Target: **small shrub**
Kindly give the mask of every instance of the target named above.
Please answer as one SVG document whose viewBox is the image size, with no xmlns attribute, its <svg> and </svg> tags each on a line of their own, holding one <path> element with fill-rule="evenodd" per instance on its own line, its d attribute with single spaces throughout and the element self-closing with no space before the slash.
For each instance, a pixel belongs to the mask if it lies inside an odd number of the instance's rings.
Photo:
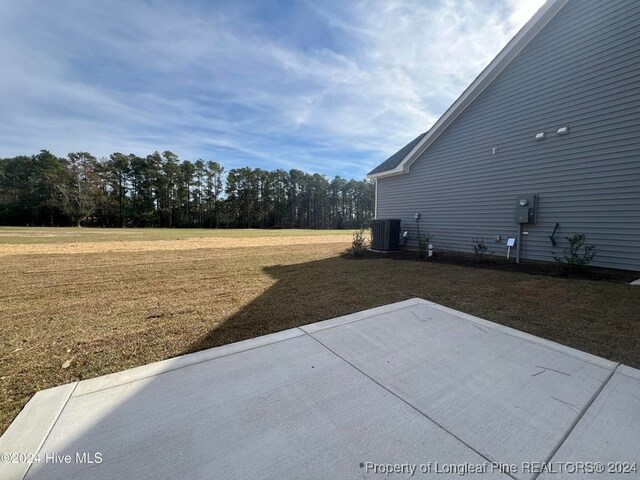
<svg viewBox="0 0 640 480">
<path fill-rule="evenodd" d="M 367 246 L 365 231 L 364 229 L 354 231 L 353 236 L 352 247 L 350 251 L 352 256 L 359 257 L 363 256 L 366 250 Z"/>
<path fill-rule="evenodd" d="M 586 234 L 576 234 L 572 236 L 566 237 L 568 244 L 561 252 L 552 251 L 552 256 L 556 262 L 571 270 L 583 270 L 591 261 L 595 254 L 596 247 L 593 245 L 585 245 Z"/>
<path fill-rule="evenodd" d="M 485 242 L 484 238 L 473 238 L 472 243 L 473 251 L 477 257 L 482 257 L 486 255 L 490 255 L 494 252 L 488 251 L 488 247 Z"/>
<path fill-rule="evenodd" d="M 433 236 L 428 233 L 425 234 L 419 234 L 417 238 L 418 242 L 418 252 L 420 258 L 427 258 L 428 246 Z"/>
</svg>

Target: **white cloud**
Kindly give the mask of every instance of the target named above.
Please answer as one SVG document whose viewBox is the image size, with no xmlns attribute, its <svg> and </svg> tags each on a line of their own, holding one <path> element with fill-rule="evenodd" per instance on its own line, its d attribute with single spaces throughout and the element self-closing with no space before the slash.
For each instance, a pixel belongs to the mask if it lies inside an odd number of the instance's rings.
<svg viewBox="0 0 640 480">
<path fill-rule="evenodd" d="M 509 4 L 508 7 L 510 12 L 509 19 L 509 23 L 514 26 L 519 27 L 523 26 L 544 4 L 546 0 L 509 0 Z"/>
<path fill-rule="evenodd" d="M 295 167 L 359 176 L 414 136 L 428 128 L 541 5 L 542 0 L 510 1 L 500 4 L 460 0 L 446 0 L 429 4 L 418 0 L 365 2 L 309 3 L 316 16 L 344 42 L 338 49 L 321 45 L 303 48 L 292 38 L 269 36 L 254 19 L 174 2 L 130 3 L 65 2 L 64 6 L 9 2 L 0 26 L 0 62 L 8 67 L 0 78 L 0 87 L 5 93 L 0 101 L 0 155 L 27 153 L 48 147 L 61 155 L 73 150 L 88 150 L 102 156 L 116 150 L 144 154 L 154 149 L 170 149 L 186 158 L 228 156 L 231 162 L 288 168 Z M 108 62 L 118 66 L 112 73 Z M 91 69 L 105 73 L 103 79 Z"/>
</svg>

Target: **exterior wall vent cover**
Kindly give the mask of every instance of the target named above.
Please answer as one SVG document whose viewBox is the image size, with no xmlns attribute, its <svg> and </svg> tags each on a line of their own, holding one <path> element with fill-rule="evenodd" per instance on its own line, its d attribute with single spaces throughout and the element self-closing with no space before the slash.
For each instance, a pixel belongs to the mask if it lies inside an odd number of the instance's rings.
<svg viewBox="0 0 640 480">
<path fill-rule="evenodd" d="M 391 251 L 399 250 L 400 237 L 401 221 L 400 219 L 374 219 L 371 224 L 372 236 L 371 248 L 374 250 Z"/>
</svg>

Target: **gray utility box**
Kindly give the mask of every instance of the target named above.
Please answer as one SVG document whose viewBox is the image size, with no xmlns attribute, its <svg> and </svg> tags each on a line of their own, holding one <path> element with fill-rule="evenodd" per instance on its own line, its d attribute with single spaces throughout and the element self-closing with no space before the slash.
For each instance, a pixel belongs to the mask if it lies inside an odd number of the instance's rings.
<svg viewBox="0 0 640 480">
<path fill-rule="evenodd" d="M 535 224 L 536 220 L 537 194 L 524 194 L 518 196 L 516 200 L 515 219 L 515 223 L 526 224 Z"/>
<path fill-rule="evenodd" d="M 399 250 L 400 242 L 401 219 L 375 219 L 371 221 L 372 236 L 371 249 L 375 250 L 390 251 Z"/>
</svg>

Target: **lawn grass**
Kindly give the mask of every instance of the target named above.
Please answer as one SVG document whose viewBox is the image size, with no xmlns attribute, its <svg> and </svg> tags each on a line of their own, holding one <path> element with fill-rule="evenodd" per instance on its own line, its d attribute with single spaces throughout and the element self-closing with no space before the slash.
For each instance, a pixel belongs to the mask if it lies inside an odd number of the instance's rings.
<svg viewBox="0 0 640 480">
<path fill-rule="evenodd" d="M 93 229 L 82 229 L 74 242 L 33 244 L 23 243 L 4 244 L 0 250 L 0 317 L 2 328 L 0 347 L 0 432 L 4 430 L 36 390 L 117 371 L 183 354 L 410 298 L 420 297 L 623 363 L 640 368 L 640 288 L 624 284 L 552 277 L 379 257 L 352 259 L 339 256 L 350 244 L 350 232 L 313 232 L 265 231 L 169 231 L 181 237 L 157 237 L 157 230 L 142 230 L 139 241 L 119 238 L 95 241 Z M 55 229 L 63 233 L 77 229 Z"/>
<path fill-rule="evenodd" d="M 306 236 L 341 235 L 350 237 L 352 233 L 350 230 L 312 230 L 290 229 L 184 229 L 150 228 L 146 229 L 134 228 L 84 228 L 62 227 L 0 227 L 0 244 L 51 244 L 83 242 L 141 241 L 178 240 L 198 238 L 248 238 Z"/>
</svg>

